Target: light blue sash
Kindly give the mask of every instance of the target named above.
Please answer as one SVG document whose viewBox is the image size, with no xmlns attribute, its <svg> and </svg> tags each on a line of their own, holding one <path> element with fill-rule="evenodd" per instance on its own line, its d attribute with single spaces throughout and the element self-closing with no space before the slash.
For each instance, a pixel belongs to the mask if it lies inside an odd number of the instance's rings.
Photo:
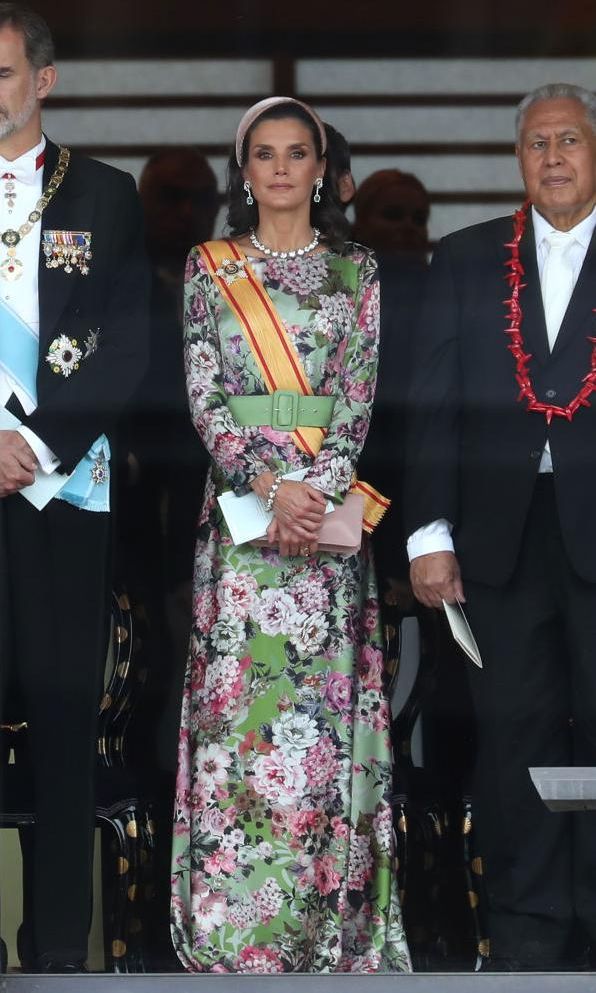
<svg viewBox="0 0 596 993">
<path fill-rule="evenodd" d="M 36 405 L 36 375 L 39 347 L 37 336 L 21 318 L 0 299 L 0 368 L 10 376 L 29 397 L 32 403 Z"/>
<path fill-rule="evenodd" d="M 79 462 L 66 483 L 57 494 L 56 498 L 72 504 L 83 510 L 101 512 L 107 512 L 110 508 L 109 494 L 110 488 L 110 460 L 111 452 L 107 437 L 103 433 L 93 444 L 88 452 Z M 92 474 L 99 462 L 102 466 L 101 479 L 96 480 Z"/>
<path fill-rule="evenodd" d="M 0 299 L 0 368 L 8 374 L 30 398 L 32 403 L 37 404 L 36 377 L 39 352 L 38 338 L 25 322 Z M 101 435 L 94 443 L 88 453 L 82 458 L 69 478 L 56 497 L 84 510 L 104 512 L 109 510 L 110 448 L 107 436 Z"/>
</svg>

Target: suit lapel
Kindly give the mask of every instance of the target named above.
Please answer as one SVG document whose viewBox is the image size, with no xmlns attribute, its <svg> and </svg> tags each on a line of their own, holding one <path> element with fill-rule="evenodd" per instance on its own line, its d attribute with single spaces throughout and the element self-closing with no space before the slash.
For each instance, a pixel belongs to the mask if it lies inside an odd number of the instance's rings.
<svg viewBox="0 0 596 993">
<path fill-rule="evenodd" d="M 553 356 L 557 355 L 569 342 L 574 340 L 577 334 L 596 334 L 596 325 L 593 309 L 596 305 L 596 230 L 592 236 L 581 270 L 567 309 L 562 321 L 553 350 Z"/>
<path fill-rule="evenodd" d="M 66 274 L 62 268 L 54 269 L 47 268 L 42 246 L 44 242 L 40 241 L 39 279 L 40 333 L 40 343 L 44 343 L 55 336 L 55 328 L 77 281 L 83 277 L 77 272 Z M 72 175 L 70 166 L 60 188 L 42 214 L 41 230 L 76 230 L 87 229 L 89 219 L 81 216 L 81 210 L 84 200 L 84 191 L 77 189 L 77 185 Z M 48 141 L 46 147 L 46 158 L 44 166 L 43 185 L 45 189 L 57 164 L 58 158 L 57 146 Z"/>
<path fill-rule="evenodd" d="M 529 351 L 536 360 L 544 364 L 550 358 L 550 351 L 548 341 L 536 254 L 535 238 L 531 212 L 528 213 L 528 222 L 520 246 L 520 256 L 524 269 L 523 281 L 526 285 L 521 294 L 521 300 L 523 315 L 521 331 Z"/>
</svg>

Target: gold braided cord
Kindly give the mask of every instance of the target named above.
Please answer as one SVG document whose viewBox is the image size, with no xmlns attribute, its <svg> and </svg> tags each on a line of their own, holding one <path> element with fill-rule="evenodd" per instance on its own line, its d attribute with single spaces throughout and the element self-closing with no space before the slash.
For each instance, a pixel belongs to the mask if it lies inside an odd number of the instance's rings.
<svg viewBox="0 0 596 993">
<path fill-rule="evenodd" d="M 14 248 L 32 229 L 37 222 L 59 188 L 66 174 L 70 160 L 70 149 L 59 145 L 59 158 L 58 163 L 46 187 L 34 208 L 29 214 L 27 219 L 17 230 L 9 229 L 0 234 L 0 240 L 8 248 Z"/>
</svg>

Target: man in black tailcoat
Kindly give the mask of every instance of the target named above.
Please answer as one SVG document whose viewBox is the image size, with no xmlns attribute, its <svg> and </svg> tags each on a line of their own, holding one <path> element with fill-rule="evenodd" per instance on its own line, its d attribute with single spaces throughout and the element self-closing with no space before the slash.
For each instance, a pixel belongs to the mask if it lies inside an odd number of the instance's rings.
<svg viewBox="0 0 596 993">
<path fill-rule="evenodd" d="M 0 516 L 2 568 L 8 580 L 1 606 L 3 719 L 10 717 L 8 701 L 19 698 L 19 717 L 25 717 L 34 779 L 36 824 L 26 886 L 21 944 L 27 968 L 51 972 L 83 969 L 87 954 L 95 802 L 93 785 L 97 717 L 107 643 L 110 572 L 110 477 L 116 419 L 146 369 L 146 301 L 148 285 L 140 210 L 132 177 L 58 147 L 42 134 L 40 106 L 55 84 L 52 39 L 43 18 L 19 4 L 0 3 L 0 458 Z M 46 504 L 48 486 L 56 491 Z"/>
<path fill-rule="evenodd" d="M 466 611 L 485 664 L 481 671 L 467 663 L 477 718 L 478 748 L 475 798 L 476 820 L 488 894 L 492 968 L 555 969 L 566 963 L 572 932 L 596 948 L 596 818 L 593 813 L 553 815 L 543 806 L 528 775 L 528 766 L 596 765 L 596 398 L 590 393 L 596 386 L 596 239 L 596 99 L 593 93 L 563 83 L 539 88 L 521 102 L 518 113 L 517 154 L 530 205 L 516 214 L 457 232 L 442 240 L 433 260 L 426 301 L 414 345 L 406 490 L 408 547 L 414 593 L 428 607 L 466 597 Z"/>
</svg>

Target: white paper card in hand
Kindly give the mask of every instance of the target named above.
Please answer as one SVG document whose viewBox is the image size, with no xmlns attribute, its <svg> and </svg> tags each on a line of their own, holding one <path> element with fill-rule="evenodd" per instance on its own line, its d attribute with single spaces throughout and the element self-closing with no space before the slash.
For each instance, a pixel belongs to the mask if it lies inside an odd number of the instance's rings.
<svg viewBox="0 0 596 993">
<path fill-rule="evenodd" d="M 453 637 L 456 642 L 475 665 L 482 669 L 482 661 L 478 647 L 460 602 L 450 604 L 443 600 L 443 605 L 445 612 Z"/>
<path fill-rule="evenodd" d="M 35 481 L 31 486 L 24 487 L 19 491 L 36 509 L 41 510 L 61 491 L 70 478 L 70 474 L 63 474 L 55 471 L 49 475 L 40 470 L 36 470 Z"/>
<path fill-rule="evenodd" d="M 272 520 L 273 514 L 265 510 L 265 506 L 255 493 L 250 493 L 237 497 L 233 491 L 226 491 L 217 498 L 234 544 L 239 545 L 263 536 Z"/>
<path fill-rule="evenodd" d="M 596 810 L 596 767 L 530 767 L 529 771 L 532 781 L 540 796 L 549 810 L 554 812 L 576 810 Z"/>
<path fill-rule="evenodd" d="M 35 473 L 35 480 L 33 484 L 22 488 L 19 492 L 25 498 L 38 510 L 43 509 L 49 502 L 63 487 L 70 478 L 70 474 L 63 474 L 56 471 L 49 474 L 37 469 Z M 0 430 L 15 430 L 22 424 L 12 413 L 0 406 Z"/>
</svg>

